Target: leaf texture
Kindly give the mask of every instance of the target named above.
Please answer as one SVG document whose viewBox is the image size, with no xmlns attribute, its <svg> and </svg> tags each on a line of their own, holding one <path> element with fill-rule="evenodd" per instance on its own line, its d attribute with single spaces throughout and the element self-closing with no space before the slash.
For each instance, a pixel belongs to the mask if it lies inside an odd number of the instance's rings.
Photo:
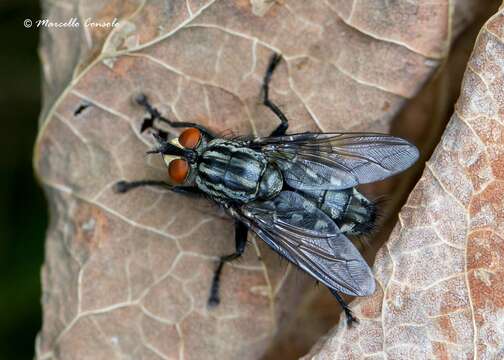
<svg viewBox="0 0 504 360">
<path fill-rule="evenodd" d="M 340 324 L 304 358 L 318 359 L 446 359 L 463 358 L 498 359 L 503 357 L 504 336 L 502 331 L 504 268 L 503 226 L 504 220 L 503 173 L 503 80 L 502 61 L 504 53 L 504 14 L 502 9 L 482 27 L 466 70 L 459 99 L 452 117 L 440 143 L 428 163 L 422 177 L 399 215 L 400 220 L 385 247 L 379 251 L 374 268 L 380 289 L 373 297 L 359 301 L 354 308 L 362 323 L 351 330 Z"/>
<path fill-rule="evenodd" d="M 218 131 L 265 135 L 274 128 L 277 120 L 259 102 L 259 89 L 271 53 L 280 52 L 285 57 L 272 81 L 272 97 L 292 120 L 290 131 L 387 131 L 392 118 L 420 89 L 446 55 L 452 38 L 471 20 L 470 2 L 456 1 L 453 9 L 448 1 L 377 2 L 337 0 L 310 2 L 299 0 L 267 1 L 223 0 L 129 1 L 44 3 L 45 16 L 56 23 L 76 16 L 82 23 L 89 17 L 98 22 L 119 19 L 119 26 L 113 29 L 83 27 L 73 30 L 43 29 L 41 55 L 44 73 L 44 101 L 34 159 L 36 171 L 50 202 L 51 221 L 47 236 L 45 265 L 42 272 L 44 320 L 37 342 L 37 359 L 145 359 L 258 358 L 266 351 L 276 332 L 289 321 L 310 280 L 278 260 L 277 256 L 252 235 L 243 260 L 224 268 L 221 305 L 215 311 L 205 307 L 216 257 L 234 251 L 232 222 L 204 200 L 196 200 L 150 188 L 117 196 L 111 186 L 120 179 L 166 178 L 165 166 L 156 158 L 144 156 L 153 143 L 151 137 L 138 132 L 145 112 L 131 100 L 142 91 L 164 115 L 179 121 L 195 121 Z M 453 216 L 452 226 L 446 236 L 457 233 L 455 210 L 461 211 L 466 204 L 459 199 L 438 205 L 454 204 L 450 211 L 440 211 L 441 216 Z M 463 237 L 455 239 L 438 258 L 462 251 Z M 471 184 L 460 183 L 466 200 L 471 199 Z M 483 146 L 475 140 L 474 149 Z"/>
</svg>

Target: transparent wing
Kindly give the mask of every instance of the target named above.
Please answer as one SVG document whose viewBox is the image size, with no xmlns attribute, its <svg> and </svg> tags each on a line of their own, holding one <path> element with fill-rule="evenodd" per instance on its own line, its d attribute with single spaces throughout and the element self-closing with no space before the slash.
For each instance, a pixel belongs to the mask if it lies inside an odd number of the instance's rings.
<svg viewBox="0 0 504 360">
<path fill-rule="evenodd" d="M 269 159 L 277 164 L 283 172 L 285 181 L 293 188 L 303 190 L 338 190 L 353 187 L 357 185 L 381 180 L 405 170 L 417 161 L 419 154 L 418 150 L 414 145 L 403 139 L 385 134 L 365 133 L 303 133 L 279 137 L 259 138 L 252 141 L 250 146 L 261 150 Z"/>
<path fill-rule="evenodd" d="M 312 203 L 297 193 L 284 191 L 272 200 L 261 202 L 255 202 L 244 205 L 233 215 L 246 224 L 273 249 L 293 263 L 330 288 L 354 296 L 364 296 L 372 294 L 375 289 L 375 283 L 371 270 L 356 248 L 340 231 L 335 223 Z"/>
</svg>

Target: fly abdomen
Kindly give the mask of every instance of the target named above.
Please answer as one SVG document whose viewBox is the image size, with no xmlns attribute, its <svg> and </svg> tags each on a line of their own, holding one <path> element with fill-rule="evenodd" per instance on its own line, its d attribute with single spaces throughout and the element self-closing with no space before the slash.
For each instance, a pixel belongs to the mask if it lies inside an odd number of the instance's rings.
<svg viewBox="0 0 504 360">
<path fill-rule="evenodd" d="M 322 191 L 321 195 L 319 198 L 319 208 L 322 210 L 334 220 L 336 221 L 342 218 L 347 210 L 350 199 L 352 193 L 352 189 L 347 189 L 339 191 L 329 190 Z"/>
<path fill-rule="evenodd" d="M 362 235 L 370 232 L 374 227 L 376 219 L 376 205 L 361 194 L 354 188 L 342 190 L 310 190 L 304 191 L 304 196 L 316 204 L 316 206 L 333 219 L 343 233 L 347 235 Z"/>
<path fill-rule="evenodd" d="M 339 222 L 337 223 L 343 232 L 349 235 L 361 235 L 369 233 L 375 228 L 377 213 L 377 208 L 375 204 L 360 193 L 353 187 L 346 210 Z"/>
<path fill-rule="evenodd" d="M 221 139 L 217 139 L 210 142 L 206 151 L 201 155 L 198 167 L 198 174 L 196 181 L 199 188 L 218 200 L 228 200 L 240 202 L 246 202 L 256 199 L 261 178 L 266 169 L 267 162 L 262 154 L 243 146 L 239 142 Z"/>
</svg>

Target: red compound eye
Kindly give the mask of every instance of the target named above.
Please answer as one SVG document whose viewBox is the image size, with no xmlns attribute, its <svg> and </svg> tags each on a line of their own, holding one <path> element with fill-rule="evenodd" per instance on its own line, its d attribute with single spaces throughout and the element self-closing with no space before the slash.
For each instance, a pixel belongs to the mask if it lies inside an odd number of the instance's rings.
<svg viewBox="0 0 504 360">
<path fill-rule="evenodd" d="M 170 178 L 173 182 L 177 184 L 181 184 L 184 182 L 188 175 L 189 171 L 189 166 L 187 161 L 183 159 L 175 159 L 170 162 L 168 169 L 168 173 Z"/>
<path fill-rule="evenodd" d="M 184 147 L 189 149 L 193 149 L 197 147 L 199 145 L 202 136 L 201 131 L 195 128 L 189 128 L 184 131 L 181 134 L 178 139 L 179 143 Z"/>
</svg>

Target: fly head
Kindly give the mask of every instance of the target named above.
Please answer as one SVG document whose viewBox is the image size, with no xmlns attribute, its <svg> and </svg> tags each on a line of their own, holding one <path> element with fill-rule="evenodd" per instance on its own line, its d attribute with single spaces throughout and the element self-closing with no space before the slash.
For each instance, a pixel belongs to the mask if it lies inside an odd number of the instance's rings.
<svg viewBox="0 0 504 360">
<path fill-rule="evenodd" d="M 172 139 L 168 141 L 156 134 L 154 135 L 159 145 L 152 150 L 148 151 L 149 154 L 160 154 L 164 162 L 168 169 L 168 175 L 171 182 L 178 185 L 192 186 L 197 172 L 197 167 L 200 155 L 206 146 L 208 140 L 199 129 L 193 128 L 188 128 L 177 138 Z"/>
</svg>

